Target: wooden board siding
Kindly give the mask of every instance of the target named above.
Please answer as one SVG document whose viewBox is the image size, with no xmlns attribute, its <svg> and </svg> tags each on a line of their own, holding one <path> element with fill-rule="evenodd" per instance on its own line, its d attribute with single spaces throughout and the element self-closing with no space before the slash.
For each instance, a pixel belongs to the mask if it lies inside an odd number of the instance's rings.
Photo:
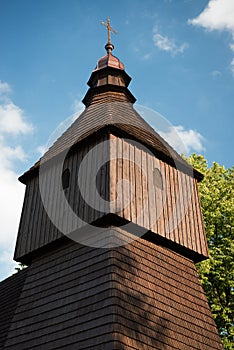
<svg viewBox="0 0 234 350">
<path fill-rule="evenodd" d="M 46 189 L 46 195 L 52 202 L 52 210 L 55 220 L 72 232 L 74 227 L 80 228 L 87 223 L 91 223 L 109 213 L 113 213 L 141 227 L 145 228 L 146 232 L 150 230 L 171 241 L 179 244 L 205 257 L 209 256 L 208 252 L 197 190 L 197 180 L 158 159 L 144 148 L 139 148 L 139 144 L 118 137 L 112 134 L 104 134 L 101 138 L 94 140 L 69 156 L 64 163 L 63 169 L 70 169 L 70 187 L 64 190 L 67 201 L 73 210 L 85 222 L 75 226 L 75 220 L 71 213 L 67 214 L 66 208 L 60 205 L 63 191 L 55 191 L 56 184 L 54 180 L 59 171 L 58 163 L 53 163 L 48 169 L 45 175 Z M 25 199 L 14 258 L 18 259 L 63 236 L 59 229 L 50 220 L 43 206 L 39 189 L 39 182 L 38 177 L 34 177 L 29 182 L 26 189 Z M 85 195 L 94 200 L 96 210 L 89 206 L 82 197 L 78 188 L 78 172 L 80 164 L 88 152 L 91 152 L 91 157 L 81 177 L 81 182 L 85 189 Z M 95 176 L 96 170 L 97 157 L 104 159 L 106 154 L 110 154 L 111 161 L 107 163 L 98 171 L 96 181 L 97 193 L 93 193 L 90 189 L 90 177 Z M 162 189 L 155 185 L 153 179 L 154 169 L 158 169 L 162 177 Z M 106 203 L 104 209 L 100 204 L 100 199 L 110 200 L 110 204 Z M 110 139 L 110 146 L 104 142 Z M 98 144 L 101 149 L 95 149 Z"/>
<path fill-rule="evenodd" d="M 31 179 L 27 185 L 24 203 L 15 252 L 15 259 L 18 260 L 25 255 L 34 251 L 37 249 L 62 237 L 63 235 L 57 227 L 53 223 L 48 216 L 41 199 L 41 195 L 39 185 L 39 179 L 37 175 Z M 98 156 L 102 159 L 105 152 L 108 152 L 108 145 L 100 141 L 107 141 L 108 136 L 107 134 L 87 145 L 84 145 L 82 148 L 65 159 L 63 169 L 70 169 L 70 184 L 69 188 L 64 190 L 67 201 L 76 215 L 77 215 L 84 221 L 75 228 L 79 228 L 103 216 L 104 212 L 99 211 L 101 209 L 98 198 L 96 198 L 95 205 L 96 210 L 87 205 L 82 197 L 78 187 L 78 173 L 80 164 L 82 160 L 89 151 L 91 152 L 92 160 L 88 162 L 88 168 L 86 168 L 84 174 L 81 174 L 81 181 L 85 189 L 85 196 L 91 196 L 90 189 L 90 177 L 95 175 L 95 162 L 97 154 L 91 149 L 100 143 L 102 149 Z M 59 164 L 53 163 L 46 171 L 45 176 L 46 190 L 44 195 L 52 201 L 52 213 L 55 221 L 62 225 L 69 227 L 75 227 L 73 220 L 75 216 L 68 215 L 65 206 L 60 204 L 63 192 L 60 190 L 55 191 L 55 186 L 59 185 L 54 182 L 59 171 Z M 97 175 L 97 190 L 101 197 L 109 199 L 109 192 L 108 165 L 105 165 L 103 169 Z M 109 208 L 105 207 L 105 211 L 109 212 Z"/>
<path fill-rule="evenodd" d="M 125 219 L 145 228 L 204 256 L 208 258 L 208 252 L 202 218 L 200 203 L 198 199 L 196 179 L 178 170 L 158 159 L 151 153 L 128 141 L 111 134 L 111 154 L 116 160 L 112 159 L 110 166 L 110 172 L 111 194 L 110 201 L 115 201 L 117 191 L 119 200 L 119 207 L 111 210 Z M 155 168 L 159 169 L 161 173 L 163 181 L 163 190 L 156 187 L 153 182 L 153 173 Z M 131 192 L 132 199 L 129 205 L 121 207 L 122 199 L 127 192 Z M 124 186 L 121 193 L 119 185 L 123 179 L 129 183 L 127 190 Z"/>
<path fill-rule="evenodd" d="M 25 282 L 4 348 L 8 350 L 47 349 L 78 349 L 103 350 L 108 349 L 187 350 L 193 349 L 214 350 L 219 350 L 223 349 L 193 262 L 165 248 L 146 241 L 141 238 L 127 245 L 113 249 L 101 249 L 86 247 L 73 242 L 56 249 L 34 260 L 28 269 Z M 129 235 L 118 228 L 112 230 L 112 235 Z"/>
</svg>

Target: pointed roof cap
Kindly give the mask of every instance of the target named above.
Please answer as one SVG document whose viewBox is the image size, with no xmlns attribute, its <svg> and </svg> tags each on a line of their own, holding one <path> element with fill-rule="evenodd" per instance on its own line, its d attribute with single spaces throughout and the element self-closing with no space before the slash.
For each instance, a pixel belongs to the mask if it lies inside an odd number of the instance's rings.
<svg viewBox="0 0 234 350">
<path fill-rule="evenodd" d="M 112 55 L 112 51 L 114 50 L 114 46 L 111 42 L 111 38 L 110 36 L 112 31 L 114 34 L 118 34 L 117 33 L 111 26 L 110 22 L 110 18 L 107 18 L 107 22 L 101 21 L 101 24 L 105 26 L 108 32 L 108 41 L 105 47 L 107 54 L 98 60 L 98 63 L 96 67 L 95 71 L 107 67 L 111 67 L 124 70 L 124 64 L 116 57 Z"/>
<path fill-rule="evenodd" d="M 110 37 L 110 32 L 117 33 L 111 26 L 110 23 L 110 19 L 108 18 L 106 23 L 102 21 L 101 24 L 107 28 L 108 32 L 108 41 L 105 47 L 107 52 L 105 56 L 104 56 L 99 59 L 96 67 L 93 71 L 89 80 L 87 84 L 90 88 L 87 92 L 82 102 L 87 106 L 88 108 L 95 98 L 97 94 L 101 96 L 102 93 L 107 92 L 112 93 L 116 92 L 123 93 L 125 102 L 135 103 L 136 99 L 135 98 L 128 89 L 128 86 L 132 78 L 126 73 L 124 65 L 119 59 L 112 54 L 114 46 L 111 42 Z"/>
<path fill-rule="evenodd" d="M 98 60 L 97 67 L 96 65 L 95 71 L 102 69 L 106 67 L 110 67 L 119 69 L 123 70 L 125 69 L 124 65 L 118 58 L 113 55 L 112 54 L 112 49 L 109 53 L 107 50 L 107 54 Z M 106 48 L 107 44 L 105 47 Z"/>
<path fill-rule="evenodd" d="M 74 122 L 55 142 L 43 156 L 43 161 L 47 161 L 57 157 L 62 152 L 72 149 L 90 136 L 105 130 L 119 131 L 130 137 L 139 141 L 150 148 L 156 156 L 171 165 L 178 167 L 184 172 L 191 174 L 193 170 L 195 176 L 199 181 L 203 178 L 202 174 L 195 170 L 139 115 L 132 105 L 136 100 L 128 89 L 131 78 L 125 71 L 123 63 L 116 57 L 112 55 L 113 45 L 110 41 L 110 31 L 115 32 L 112 28 L 108 18 L 107 23 L 100 22 L 108 28 L 108 42 L 105 47 L 107 51 L 106 55 L 100 59 L 88 82 L 89 88 L 82 102 L 86 105 L 86 109 Z M 39 169 L 41 159 L 18 179 L 26 184 L 28 179 Z"/>
</svg>

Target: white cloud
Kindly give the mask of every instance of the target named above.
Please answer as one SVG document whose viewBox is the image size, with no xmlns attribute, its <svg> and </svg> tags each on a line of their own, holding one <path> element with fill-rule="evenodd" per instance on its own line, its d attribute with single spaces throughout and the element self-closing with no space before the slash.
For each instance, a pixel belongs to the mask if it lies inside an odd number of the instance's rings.
<svg viewBox="0 0 234 350">
<path fill-rule="evenodd" d="M 144 54 L 142 58 L 144 60 L 148 60 L 152 57 L 152 53 L 146 53 L 148 54 Z"/>
<path fill-rule="evenodd" d="M 205 150 L 202 143 L 204 140 L 203 136 L 198 132 L 196 131 L 191 129 L 187 130 L 182 126 L 178 125 L 180 126 L 170 126 L 168 132 L 158 131 L 161 136 L 179 153 L 181 154 L 182 153 L 188 155 L 192 153 L 193 152 L 201 152 Z"/>
<path fill-rule="evenodd" d="M 206 7 L 196 18 L 188 20 L 189 24 L 200 26 L 208 30 L 227 30 L 234 34 L 234 0 L 210 0 Z"/>
<path fill-rule="evenodd" d="M 232 51 L 234 52 L 234 43 L 231 43 L 229 46 Z"/>
<path fill-rule="evenodd" d="M 172 54 L 174 56 L 177 54 L 182 54 L 184 51 L 188 46 L 188 45 L 189 44 L 185 43 L 178 45 L 173 38 L 169 38 L 166 36 L 164 36 L 158 32 L 158 29 L 156 25 L 153 29 L 153 40 L 154 44 L 159 50 L 168 52 Z"/>
<path fill-rule="evenodd" d="M 6 83 L 0 81 L 0 93 L 4 94 L 5 98 L 0 101 L 0 176 L 0 251 L 0 255 L 1 269 L 2 273 L 1 278 L 6 277 L 8 273 L 12 272 L 12 268 L 15 264 L 12 259 L 18 227 L 23 201 L 25 187 L 17 181 L 18 175 L 14 167 L 15 161 L 25 161 L 26 155 L 20 143 L 20 139 L 21 135 L 29 134 L 33 129 L 31 124 L 26 121 L 23 110 L 12 102 L 8 95 L 11 90 L 10 86 Z M 14 143 L 18 143 L 13 147 L 11 146 L 12 142 L 12 136 L 14 139 Z"/>
<path fill-rule="evenodd" d="M 211 73 L 212 76 L 215 77 L 219 77 L 223 74 L 218 70 L 213 70 Z"/>
<path fill-rule="evenodd" d="M 43 156 L 47 150 L 48 148 L 44 145 L 39 146 L 37 147 L 37 151 L 41 157 L 42 156 Z"/>
<path fill-rule="evenodd" d="M 9 147 L 9 146 L 5 144 L 5 140 L 3 138 L 2 141 L 0 136 L 0 146 L 1 150 L 0 155 L 0 161 L 1 165 L 0 166 L 0 171 L 2 168 L 7 169 L 5 168 L 10 169 L 14 166 L 13 161 L 16 160 L 25 161 L 27 158 L 25 153 L 21 146 L 19 145 L 15 147 Z"/>
<path fill-rule="evenodd" d="M 207 5 L 205 9 L 195 18 L 188 20 L 188 23 L 195 26 L 200 26 L 210 31 L 218 30 L 219 31 L 228 31 L 231 35 L 234 41 L 234 0 L 210 0 Z M 232 42 L 229 46 L 232 51 L 234 51 L 234 43 Z M 233 69 L 233 60 L 231 63 L 231 69 L 234 76 Z"/>
<path fill-rule="evenodd" d="M 12 257 L 14 253 L 13 249 L 10 248 L 10 249 L 3 250 L 1 253 L 0 258 L 1 269 L 0 280 L 13 274 L 14 273 L 16 273 L 15 266 L 16 268 L 18 264 L 12 260 Z"/>
<path fill-rule="evenodd" d="M 230 65 L 231 65 L 231 68 L 232 74 L 234 77 L 234 58 L 233 58 Z"/>
<path fill-rule="evenodd" d="M 0 96 L 4 95 L 11 92 L 11 88 L 9 84 L 5 82 L 2 82 L 0 79 Z"/>
<path fill-rule="evenodd" d="M 23 201 L 24 190 L 24 186 L 17 181 L 18 175 L 12 170 L 6 167 L 2 166 L 0 168 L 0 190 L 1 194 L 0 203 L 0 247 L 5 249 L 8 248 L 15 243 L 15 239 L 18 227 L 18 224 Z"/>
<path fill-rule="evenodd" d="M 11 101 L 8 101 L 0 105 L 0 130 L 1 134 L 6 133 L 8 133 L 12 135 L 25 134 L 31 131 L 32 131 L 32 126 L 28 123 L 25 120 L 23 113 L 23 111 Z"/>
</svg>

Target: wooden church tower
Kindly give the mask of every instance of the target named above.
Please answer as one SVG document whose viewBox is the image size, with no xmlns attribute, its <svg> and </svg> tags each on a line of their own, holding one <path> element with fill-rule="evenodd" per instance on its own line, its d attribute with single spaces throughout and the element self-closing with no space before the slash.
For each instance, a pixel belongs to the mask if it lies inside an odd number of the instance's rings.
<svg viewBox="0 0 234 350">
<path fill-rule="evenodd" d="M 85 349 L 90 350 L 188 350 L 192 349 L 201 350 L 222 349 L 222 345 L 194 264 L 208 258 L 207 244 L 202 219 L 197 184 L 202 178 L 201 174 L 190 167 L 142 118 L 133 107 L 135 99 L 128 88 L 131 79 L 125 71 L 123 63 L 112 54 L 113 47 L 109 38 L 106 47 L 107 54 L 100 59 L 88 82 L 89 89 L 84 98 L 85 110 L 51 147 L 40 161 L 20 177 L 20 181 L 26 185 L 25 197 L 15 252 L 15 260 L 28 265 L 26 269 L 0 283 L 0 304 L 2 312 L 0 318 L 0 349 L 17 350 Z M 108 33 L 111 29 L 108 21 Z"/>
</svg>

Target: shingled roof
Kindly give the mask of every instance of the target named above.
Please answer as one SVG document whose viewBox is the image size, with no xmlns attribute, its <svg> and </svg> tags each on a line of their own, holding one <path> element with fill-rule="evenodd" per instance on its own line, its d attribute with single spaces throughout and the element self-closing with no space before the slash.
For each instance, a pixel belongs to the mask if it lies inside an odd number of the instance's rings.
<svg viewBox="0 0 234 350">
<path fill-rule="evenodd" d="M 15 313 L 17 307 L 21 292 L 23 287 L 27 272 L 27 269 L 19 272 L 6 279 L 0 283 L 0 349 L 3 349 L 4 344 L 9 330 L 11 325 L 11 322 Z"/>
<path fill-rule="evenodd" d="M 70 349 L 107 350 L 111 349 L 184 350 L 196 349 L 201 350 L 222 349 L 222 345 L 204 293 L 201 286 L 195 267 L 192 261 L 163 247 L 147 242 L 143 239 L 139 239 L 123 247 L 101 249 L 84 246 L 74 242 L 69 243 L 53 250 L 36 259 L 28 269 L 25 285 L 15 313 L 4 349 L 12 350 L 41 349 Z M 119 229 L 114 228 L 111 237 L 120 235 Z"/>
<path fill-rule="evenodd" d="M 193 175 L 199 180 L 203 178 L 202 174 L 195 170 L 165 141 L 139 114 L 134 108 L 133 105 L 135 98 L 127 88 L 131 79 L 124 70 L 124 66 L 121 62 L 117 64 L 119 60 L 110 53 L 100 59 L 88 82 L 90 87 L 83 101 L 86 106 L 84 111 L 74 122 L 57 140 L 42 157 L 43 161 L 50 160 L 65 151 L 69 151 L 75 146 L 86 139 L 93 134 L 109 130 L 122 133 L 127 137 L 135 139 L 143 144 L 151 150 L 158 158 L 183 171 Z M 20 182 L 27 183 L 27 177 L 32 175 L 39 168 L 41 159 L 33 167 L 20 177 Z"/>
</svg>

